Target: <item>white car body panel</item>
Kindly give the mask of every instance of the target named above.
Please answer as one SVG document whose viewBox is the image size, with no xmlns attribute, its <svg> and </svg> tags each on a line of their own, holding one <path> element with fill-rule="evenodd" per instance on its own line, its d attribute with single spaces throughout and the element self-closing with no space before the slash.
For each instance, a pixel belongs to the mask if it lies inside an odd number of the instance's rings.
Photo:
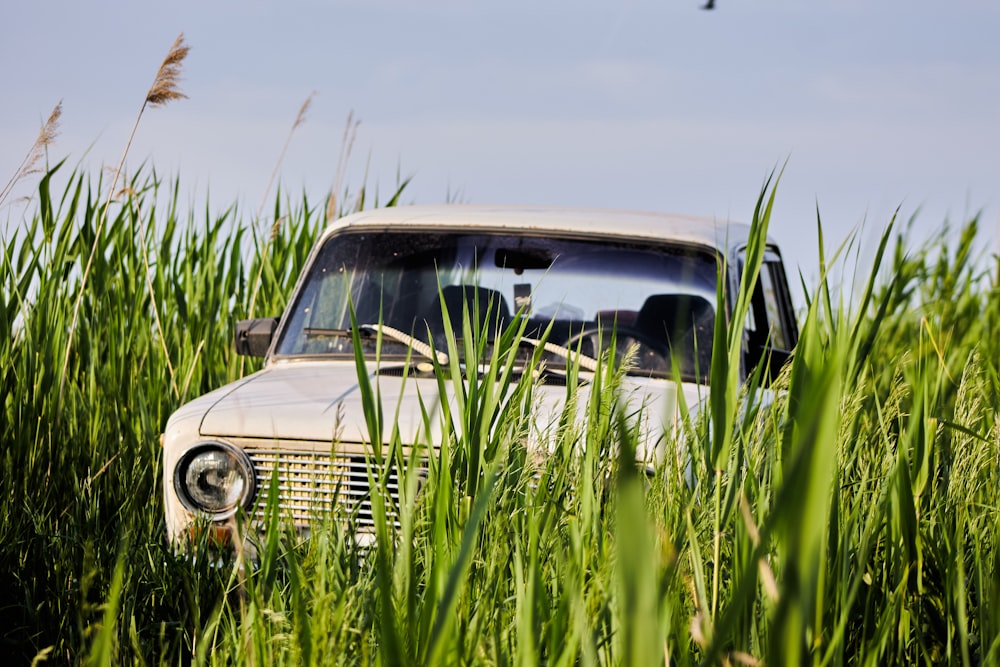
<svg viewBox="0 0 1000 667">
<path fill-rule="evenodd" d="M 370 447 L 372 442 L 387 438 L 371 439 L 365 422 L 355 362 L 341 361 L 306 361 L 276 364 L 188 403 L 170 418 L 165 433 L 164 487 L 167 494 L 167 523 L 171 539 L 177 539 L 196 517 L 177 502 L 172 475 L 184 443 L 219 440 L 224 442 L 259 441 L 278 447 L 312 450 L 350 446 Z M 441 443 L 441 398 L 436 378 L 378 376 L 375 364 L 368 365 L 369 381 L 380 388 L 385 416 L 396 416 L 401 442 L 432 448 Z M 644 378 L 625 378 L 621 391 L 627 414 L 642 421 L 639 430 L 643 438 L 638 444 L 637 459 L 653 466 L 665 456 L 664 438 L 678 427 L 677 384 L 671 380 Z M 554 442 L 553 434 L 565 405 L 566 387 L 559 385 L 539 385 L 535 390 L 529 448 L 542 448 Z M 707 387 L 686 382 L 681 385 L 687 404 L 697 411 L 698 404 L 707 399 Z M 585 381 L 578 390 L 577 417 L 584 417 L 590 393 Z M 426 434 L 419 396 L 430 414 L 431 433 Z M 446 382 L 447 399 L 453 402 L 452 383 Z"/>
</svg>

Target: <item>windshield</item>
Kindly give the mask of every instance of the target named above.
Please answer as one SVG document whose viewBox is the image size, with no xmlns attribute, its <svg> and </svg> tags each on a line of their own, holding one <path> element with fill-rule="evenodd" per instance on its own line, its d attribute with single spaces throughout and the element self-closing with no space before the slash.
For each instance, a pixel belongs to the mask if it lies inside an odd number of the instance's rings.
<svg viewBox="0 0 1000 667">
<path fill-rule="evenodd" d="M 598 355 L 598 340 L 608 340 L 613 327 L 620 348 L 625 338 L 639 346 L 639 365 L 656 372 L 669 372 L 673 356 L 685 376 L 706 377 L 710 360 L 718 261 L 712 253 L 678 247 L 501 234 L 473 234 L 455 231 L 420 233 L 347 233 L 329 238 L 320 250 L 297 297 L 276 352 L 280 355 L 319 355 L 351 353 L 349 301 L 353 300 L 358 324 L 383 324 L 444 350 L 443 304 L 460 339 L 463 307 L 467 307 L 476 328 L 491 339 L 517 316 L 527 319 L 526 336 L 538 337 L 551 326 L 548 342 L 578 348 L 583 354 Z M 406 354 L 405 346 L 393 341 L 383 341 L 383 355 Z"/>
</svg>

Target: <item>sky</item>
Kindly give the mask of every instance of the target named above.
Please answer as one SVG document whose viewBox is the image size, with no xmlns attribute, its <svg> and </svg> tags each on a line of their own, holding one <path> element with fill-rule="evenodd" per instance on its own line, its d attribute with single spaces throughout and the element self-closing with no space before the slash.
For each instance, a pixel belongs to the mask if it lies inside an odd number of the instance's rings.
<svg viewBox="0 0 1000 667">
<path fill-rule="evenodd" d="M 994 251 L 1000 212 L 1000 7 L 994 0 L 836 0 L 716 0 L 714 11 L 701 10 L 702 0 L 542 0 L 491 2 L 372 0 L 227 0 L 170 2 L 48 0 L 6 3 L 0 15 L 3 99 L 0 109 L 0 183 L 12 176 L 56 102 L 64 103 L 60 133 L 48 156 L 93 172 L 118 162 L 151 80 L 175 38 L 182 32 L 191 51 L 183 66 L 181 89 L 189 97 L 145 112 L 128 156 L 128 167 L 151 163 L 162 177 L 180 176 L 181 201 L 197 209 L 223 210 L 234 203 L 250 218 L 262 204 L 274 167 L 302 103 L 313 95 L 304 123 L 295 129 L 278 174 L 282 188 L 320 203 L 331 188 L 376 191 L 384 203 L 401 178 L 411 178 L 401 201 L 576 205 L 675 212 L 749 221 L 762 186 L 776 170 L 782 171 L 770 229 L 794 275 L 817 282 L 817 211 L 828 250 L 850 237 L 864 260 L 897 209 L 918 242 L 980 213 L 983 252 Z M 0 210 L 0 222 L 7 231 L 31 212 L 9 199 Z M 359 120 L 345 170 L 337 174 L 349 117 Z M 13 197 L 30 196 L 34 182 L 20 182 Z"/>
</svg>

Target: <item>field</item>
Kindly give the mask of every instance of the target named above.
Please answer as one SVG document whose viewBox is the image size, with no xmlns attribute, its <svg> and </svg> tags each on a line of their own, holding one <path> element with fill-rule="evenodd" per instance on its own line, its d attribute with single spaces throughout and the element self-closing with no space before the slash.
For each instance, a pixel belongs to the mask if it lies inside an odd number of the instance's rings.
<svg viewBox="0 0 1000 667">
<path fill-rule="evenodd" d="M 855 269 L 851 245 L 827 259 L 855 284 L 805 286 L 809 304 L 800 316 L 801 342 L 770 407 L 759 408 L 759 379 L 739 385 L 730 363 L 738 353 L 738 332 L 718 330 L 710 409 L 683 434 L 690 460 L 669 460 L 649 480 L 628 461 L 634 434 L 616 407 L 616 370 L 603 371 L 583 425 L 567 418 L 550 459 L 533 468 L 521 444 L 532 383 L 504 381 L 502 353 L 491 359 L 500 381 L 451 375 L 466 394 L 419 495 L 409 478 L 399 528 L 383 520 L 375 548 L 360 551 L 339 526 L 327 525 L 303 540 L 272 522 L 258 566 L 241 570 L 229 561 L 172 553 L 163 536 L 159 435 L 170 412 L 185 401 L 254 369 L 231 350 L 232 322 L 245 316 L 278 314 L 331 203 L 277 198 L 263 221 L 234 209 L 178 218 L 180 182 L 164 183 L 151 168 L 134 175 L 113 200 L 106 200 L 107 182 L 57 164 L 41 177 L 28 216 L 2 244 L 0 260 L 0 652 L 23 662 L 118 664 L 747 664 L 997 664 L 1000 660 L 1000 534 L 996 485 L 1000 475 L 1000 426 L 997 419 L 1000 298 L 997 259 L 977 256 L 977 221 L 950 230 L 938 244 L 910 248 L 905 236 L 888 228 L 874 266 Z M 759 202 L 755 229 L 764 232 L 775 192 L 768 185 Z M 372 385 L 367 418 L 385 421 Z"/>
</svg>

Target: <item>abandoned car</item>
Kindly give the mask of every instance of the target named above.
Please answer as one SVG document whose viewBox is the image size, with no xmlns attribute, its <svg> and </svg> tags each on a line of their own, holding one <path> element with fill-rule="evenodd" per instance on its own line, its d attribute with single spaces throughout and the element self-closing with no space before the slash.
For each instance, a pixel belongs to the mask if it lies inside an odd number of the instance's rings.
<svg viewBox="0 0 1000 667">
<path fill-rule="evenodd" d="M 433 369 L 448 364 L 446 329 L 461 339 L 463 314 L 468 314 L 482 336 L 494 337 L 516 325 L 526 358 L 536 351 L 544 357 L 545 372 L 536 391 L 538 440 L 565 402 L 567 372 L 575 367 L 584 378 L 613 337 L 616 350 L 631 350 L 625 391 L 644 405 L 646 435 L 637 455 L 652 462 L 662 455 L 663 435 L 677 424 L 679 391 L 690 406 L 704 400 L 709 375 L 715 317 L 729 317 L 750 230 L 746 224 L 668 214 L 564 208 L 447 205 L 395 207 L 354 214 L 331 223 L 320 236 L 282 316 L 237 323 L 237 352 L 265 358 L 263 369 L 183 405 L 170 417 L 163 436 L 166 524 L 170 540 L 180 543 L 205 525 L 224 541 L 231 536 L 237 514 L 261 521 L 268 488 L 276 488 L 281 512 L 304 528 L 319 506 L 340 508 L 361 530 L 371 523 L 367 451 L 381 446 L 385 434 L 369 434 L 362 408 L 359 368 L 377 383 L 403 443 L 434 448 L 434 433 L 426 432 L 423 412 L 432 402 L 449 400 Z M 761 363 L 780 364 L 796 344 L 797 330 L 779 249 L 769 240 L 745 325 L 743 374 Z M 716 313 L 718 280 L 723 281 L 727 313 Z M 356 360 L 354 345 L 360 340 L 363 366 Z M 460 359 L 463 368 L 480 360 Z"/>
</svg>

